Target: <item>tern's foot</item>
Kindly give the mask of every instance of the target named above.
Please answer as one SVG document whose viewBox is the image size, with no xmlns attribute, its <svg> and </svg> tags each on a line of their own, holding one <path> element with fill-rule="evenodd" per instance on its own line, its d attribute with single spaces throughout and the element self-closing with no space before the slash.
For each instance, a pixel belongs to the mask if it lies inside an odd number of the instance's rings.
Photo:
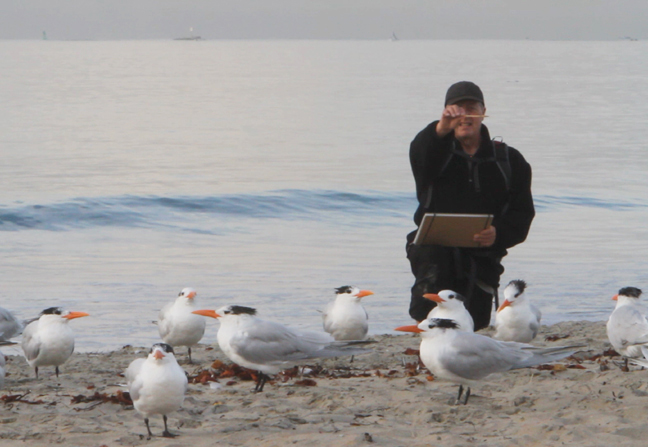
<svg viewBox="0 0 648 447">
<path fill-rule="evenodd" d="M 168 438 L 174 438 L 178 436 L 178 435 L 170 433 L 168 430 L 165 430 L 162 434 L 163 437 Z"/>
</svg>

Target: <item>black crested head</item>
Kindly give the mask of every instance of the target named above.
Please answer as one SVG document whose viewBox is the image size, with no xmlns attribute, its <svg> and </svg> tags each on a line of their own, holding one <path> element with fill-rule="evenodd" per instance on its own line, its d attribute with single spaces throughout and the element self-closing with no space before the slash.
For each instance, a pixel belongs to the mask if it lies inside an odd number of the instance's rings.
<svg viewBox="0 0 648 447">
<path fill-rule="evenodd" d="M 453 291 L 449 296 L 450 299 L 456 299 L 462 302 L 462 303 L 466 303 L 467 301 L 466 296 L 465 298 L 462 294 Z"/>
<path fill-rule="evenodd" d="M 248 314 L 249 315 L 256 315 L 256 309 L 250 307 L 234 305 L 230 306 L 229 310 L 229 314 L 238 315 Z"/>
<path fill-rule="evenodd" d="M 639 289 L 635 287 L 624 287 L 619 290 L 618 295 L 620 295 L 635 298 L 639 298 L 642 293 L 643 292 Z"/>
<path fill-rule="evenodd" d="M 509 282 L 509 285 L 513 285 L 518 289 L 518 293 L 514 295 L 516 296 L 516 297 L 522 294 L 524 291 L 527 285 L 525 281 L 524 280 L 516 279 L 518 280 L 513 280 Z"/>
<path fill-rule="evenodd" d="M 334 289 L 336 290 L 336 294 L 342 294 L 351 293 L 353 288 L 353 286 L 350 286 L 346 285 L 348 286 L 344 286 Z"/>
<path fill-rule="evenodd" d="M 431 318 L 429 324 L 429 328 L 431 329 L 435 327 L 441 328 L 444 329 L 458 329 L 458 324 L 453 320 L 449 319 Z"/>
<path fill-rule="evenodd" d="M 58 307 L 51 307 L 44 310 L 39 314 L 42 315 L 61 315 L 63 312 L 62 308 Z"/>
<path fill-rule="evenodd" d="M 156 343 L 154 344 L 153 344 L 151 349 L 149 353 L 152 353 L 155 348 L 157 347 L 161 348 L 164 352 L 169 353 L 174 353 L 172 346 L 166 343 Z"/>
</svg>

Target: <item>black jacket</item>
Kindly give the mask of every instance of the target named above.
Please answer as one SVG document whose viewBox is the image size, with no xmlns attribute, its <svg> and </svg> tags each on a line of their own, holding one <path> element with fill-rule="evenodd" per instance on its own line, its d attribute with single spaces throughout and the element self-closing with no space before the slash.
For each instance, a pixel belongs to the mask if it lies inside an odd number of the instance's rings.
<svg viewBox="0 0 648 447">
<path fill-rule="evenodd" d="M 501 257 L 506 254 L 506 249 L 523 242 L 526 238 L 535 213 L 531 191 L 531 168 L 520 152 L 509 146 L 509 157 L 511 169 L 510 189 L 507 191 L 504 175 L 495 161 L 493 144 L 502 144 L 492 142 L 486 125 L 481 127 L 481 143 L 479 149 L 472 157 L 464 153 L 453 132 L 440 139 L 436 133 L 436 120 L 419 133 L 412 142 L 410 148 L 410 160 L 415 180 L 419 206 L 414 216 L 414 220 L 418 227 L 425 212 L 455 213 L 481 213 L 494 215 L 493 225 L 496 229 L 496 242 L 492 247 L 483 249 L 470 249 L 478 251 L 488 250 L 492 256 Z"/>
</svg>

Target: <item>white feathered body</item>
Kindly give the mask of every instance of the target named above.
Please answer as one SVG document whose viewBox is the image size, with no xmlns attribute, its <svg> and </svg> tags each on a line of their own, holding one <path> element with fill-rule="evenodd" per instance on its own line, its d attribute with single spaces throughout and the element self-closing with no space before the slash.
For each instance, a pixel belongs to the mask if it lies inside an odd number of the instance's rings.
<svg viewBox="0 0 648 447">
<path fill-rule="evenodd" d="M 532 366 L 557 360 L 571 355 L 576 350 L 570 347 L 543 348 L 521 343 L 499 341 L 476 333 L 457 330 L 436 328 L 431 331 L 422 333 L 421 337 L 420 356 L 424 364 L 435 376 L 458 383 L 470 386 L 474 382 L 494 373 Z M 422 330 L 426 320 L 419 325 Z"/>
<path fill-rule="evenodd" d="M 130 395 L 136 410 L 146 418 L 152 415 L 165 415 L 177 410 L 183 403 L 188 382 L 185 373 L 174 358 L 166 358 L 160 361 L 149 358 L 134 360 L 129 366 L 126 372 L 126 376 Z"/>
<path fill-rule="evenodd" d="M 329 303 L 323 315 L 323 324 L 324 330 L 332 335 L 335 340 L 362 340 L 366 339 L 368 331 L 368 314 L 358 299 L 354 297 L 345 295 L 338 295 L 335 300 Z"/>
<path fill-rule="evenodd" d="M 298 332 L 278 323 L 260 319 L 252 315 L 244 314 L 240 315 L 231 315 L 219 318 L 221 323 L 217 336 L 218 343 L 222 351 L 234 362 L 244 367 L 260 371 L 266 374 L 275 374 L 282 370 L 293 366 L 303 360 L 307 359 L 359 354 L 367 351 L 345 342 L 336 342 L 329 334 L 308 331 Z M 224 314 L 219 310 L 220 315 Z"/>
<path fill-rule="evenodd" d="M 33 367 L 46 366 L 59 366 L 66 362 L 73 352 L 75 344 L 74 333 L 68 325 L 68 320 L 62 318 L 58 315 L 43 315 L 38 320 L 34 321 L 25 327 L 22 337 L 21 345 L 29 365 Z"/>
<path fill-rule="evenodd" d="M 532 341 L 537 335 L 540 328 L 541 315 L 541 311 L 535 306 L 527 300 L 519 300 L 513 305 L 508 306 L 496 312 L 494 338 L 503 341 L 511 341 L 525 343 Z"/>
<path fill-rule="evenodd" d="M 191 301 L 179 296 L 174 302 L 167 305 L 160 311 L 159 315 L 158 324 L 159 334 L 163 341 L 173 346 L 185 346 L 190 347 L 198 343 L 202 338 L 205 332 L 206 322 L 204 318 L 191 312 L 197 309 Z"/>
<path fill-rule="evenodd" d="M 631 298 L 619 295 L 614 311 L 611 313 L 606 326 L 608 338 L 615 350 L 625 357 L 636 358 L 643 357 L 642 346 L 648 345 L 648 310 L 638 302 L 636 298 Z"/>
</svg>

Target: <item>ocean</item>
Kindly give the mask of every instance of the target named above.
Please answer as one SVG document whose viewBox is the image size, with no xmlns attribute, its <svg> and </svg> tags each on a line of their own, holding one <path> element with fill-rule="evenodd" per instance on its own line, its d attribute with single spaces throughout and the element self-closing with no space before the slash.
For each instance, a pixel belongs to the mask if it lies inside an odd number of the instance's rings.
<svg viewBox="0 0 648 447">
<path fill-rule="evenodd" d="M 412 218 L 416 203 L 408 157 L 409 143 L 420 130 L 440 116 L 446 87 L 459 80 L 475 81 L 485 93 L 490 132 L 522 152 L 533 168 L 533 189 L 537 214 L 526 242 L 511 249 L 504 261 L 503 285 L 514 278 L 528 281 L 528 296 L 541 308 L 546 325 L 566 320 L 605 320 L 615 304 L 610 299 L 624 285 L 648 289 L 648 125 L 648 43 L 640 41 L 588 42 L 517 41 L 0 41 L 0 281 L 0 305 L 27 319 L 52 306 L 91 313 L 90 317 L 72 321 L 79 351 L 104 351 L 127 345 L 147 346 L 159 339 L 154 323 L 159 309 L 189 285 L 197 290 L 199 307 L 215 309 L 228 303 L 257 307 L 260 316 L 303 329 L 321 330 L 321 311 L 339 286 L 354 285 L 376 292 L 364 300 L 372 334 L 390 333 L 395 327 L 412 322 L 407 312 L 412 278 L 404 252 L 405 234 L 415 229 Z M 203 341 L 214 343 L 218 322 L 212 320 Z"/>
</svg>

